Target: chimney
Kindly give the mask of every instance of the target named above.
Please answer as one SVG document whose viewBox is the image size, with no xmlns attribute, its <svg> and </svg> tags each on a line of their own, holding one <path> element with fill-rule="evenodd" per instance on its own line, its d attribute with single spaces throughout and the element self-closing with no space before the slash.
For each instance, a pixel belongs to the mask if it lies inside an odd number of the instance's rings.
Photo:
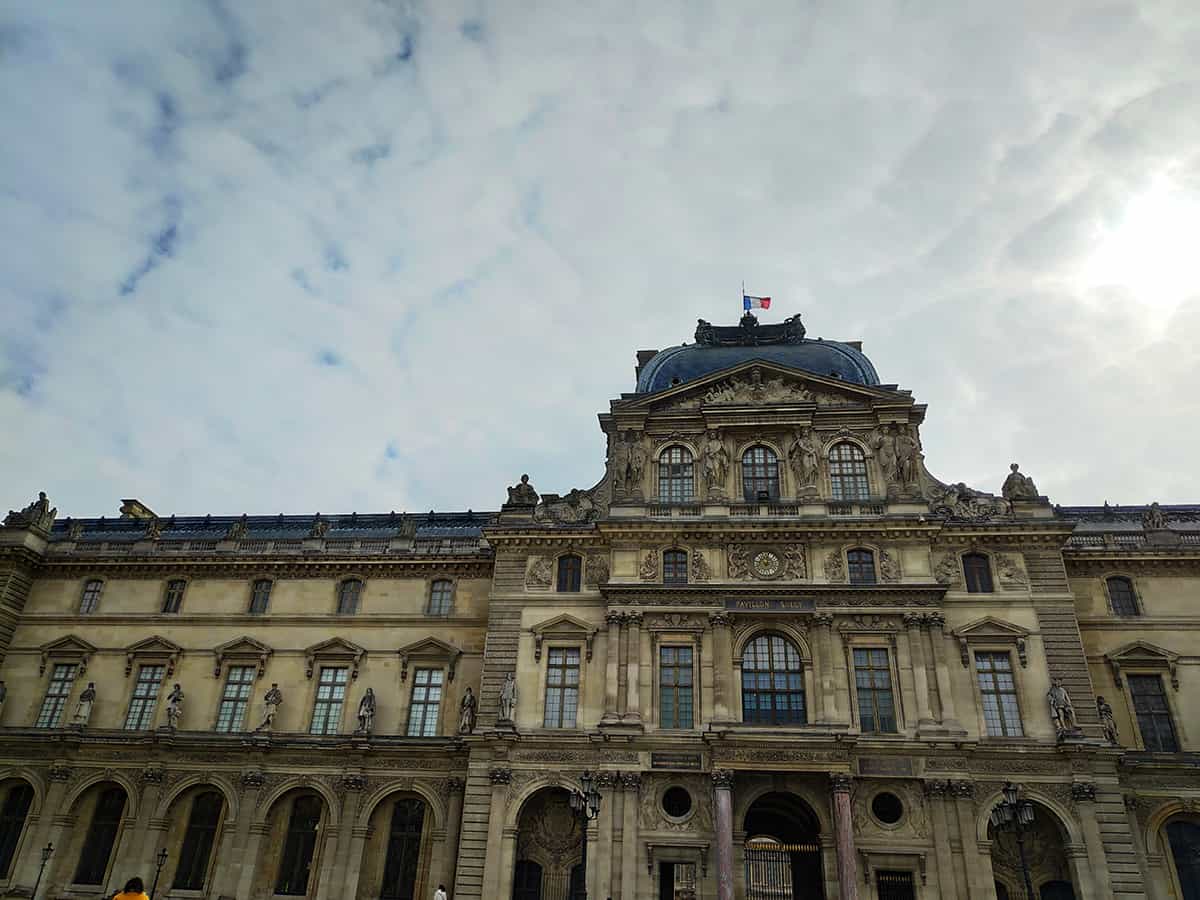
<svg viewBox="0 0 1200 900">
<path fill-rule="evenodd" d="M 658 350 L 639 350 L 636 355 L 637 363 L 635 370 L 635 380 L 640 377 L 641 370 L 645 364 L 659 352 Z"/>
</svg>

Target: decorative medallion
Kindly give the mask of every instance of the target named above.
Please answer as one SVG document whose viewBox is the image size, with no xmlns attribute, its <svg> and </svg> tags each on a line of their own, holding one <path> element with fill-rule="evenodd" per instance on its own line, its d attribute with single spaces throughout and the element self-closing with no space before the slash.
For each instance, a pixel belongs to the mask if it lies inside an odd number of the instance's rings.
<svg viewBox="0 0 1200 900">
<path fill-rule="evenodd" d="M 754 555 L 752 563 L 754 574 L 761 578 L 777 578 L 782 572 L 783 564 L 778 554 L 770 550 L 762 550 Z"/>
</svg>

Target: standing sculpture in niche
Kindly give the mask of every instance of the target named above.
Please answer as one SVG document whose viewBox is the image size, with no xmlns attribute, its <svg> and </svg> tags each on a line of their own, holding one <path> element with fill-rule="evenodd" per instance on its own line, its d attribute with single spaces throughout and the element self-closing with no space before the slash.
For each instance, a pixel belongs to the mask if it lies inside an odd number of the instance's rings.
<svg viewBox="0 0 1200 900">
<path fill-rule="evenodd" d="M 610 468 L 614 495 L 622 495 L 627 492 L 628 483 L 631 445 L 624 432 L 616 432 L 611 437 Z"/>
<path fill-rule="evenodd" d="M 357 726 L 354 734 L 361 735 L 369 735 L 373 733 L 373 729 L 376 710 L 376 699 L 372 688 L 367 688 L 360 702 L 357 713 Z"/>
<path fill-rule="evenodd" d="M 1054 678 L 1047 694 L 1047 699 L 1057 736 L 1061 739 L 1079 733 L 1078 726 L 1072 702 L 1068 692 L 1059 678 Z"/>
<path fill-rule="evenodd" d="M 906 487 L 916 485 L 919 480 L 918 474 L 919 468 L 918 464 L 921 447 L 918 439 L 910 426 L 899 426 L 896 438 L 897 475 L 901 485 Z"/>
<path fill-rule="evenodd" d="M 264 719 L 255 730 L 255 732 L 269 731 L 273 728 L 278 709 L 282 702 L 283 697 L 277 683 L 273 683 L 264 697 Z"/>
<path fill-rule="evenodd" d="M 897 436 L 896 437 L 897 428 L 894 424 L 885 428 L 880 428 L 871 441 L 871 447 L 875 451 L 876 459 L 888 485 L 898 485 L 900 481 L 898 469 Z"/>
<path fill-rule="evenodd" d="M 80 696 L 71 722 L 72 726 L 84 727 L 88 724 L 92 710 L 95 701 L 96 693 L 94 682 L 89 682 L 87 686 Z"/>
<path fill-rule="evenodd" d="M 1040 497 L 1038 490 L 1032 479 L 1019 471 L 1019 464 L 1014 462 L 1010 466 L 1010 473 L 1007 477 L 1002 487 L 1002 496 L 1008 500 L 1036 500 Z"/>
<path fill-rule="evenodd" d="M 477 713 L 477 700 L 471 688 L 467 687 L 466 692 L 460 704 L 460 716 L 458 730 L 460 734 L 472 734 L 475 728 Z"/>
<path fill-rule="evenodd" d="M 648 454 L 644 443 L 638 439 L 631 443 L 629 458 L 628 478 L 626 486 L 628 492 L 636 496 L 640 496 L 642 492 L 642 478 L 648 459 Z"/>
<path fill-rule="evenodd" d="M 1118 732 L 1112 707 L 1107 702 L 1103 696 L 1097 696 L 1097 710 L 1106 740 L 1113 744 L 1118 744 Z"/>
<path fill-rule="evenodd" d="M 175 683 L 167 698 L 166 712 L 167 718 L 167 726 L 172 730 L 176 730 L 181 719 L 183 710 L 182 705 L 184 698 L 184 694 L 179 683 Z"/>
<path fill-rule="evenodd" d="M 518 484 L 508 488 L 508 504 L 515 506 L 536 506 L 539 500 L 539 495 L 530 483 L 528 474 L 523 474 Z"/>
<path fill-rule="evenodd" d="M 819 475 L 819 449 L 816 443 L 811 428 L 799 428 L 795 439 L 788 451 L 789 461 L 795 477 L 797 496 L 814 496 L 818 493 L 817 486 Z"/>
<path fill-rule="evenodd" d="M 511 723 L 514 717 L 517 698 L 517 691 L 514 673 L 510 671 L 505 674 L 505 679 L 502 685 L 499 698 L 499 721 Z"/>
<path fill-rule="evenodd" d="M 703 474 L 706 487 L 706 497 L 715 499 L 725 497 L 726 491 L 725 486 L 730 464 L 729 455 L 718 433 L 710 430 L 703 452 L 704 465 Z"/>
</svg>

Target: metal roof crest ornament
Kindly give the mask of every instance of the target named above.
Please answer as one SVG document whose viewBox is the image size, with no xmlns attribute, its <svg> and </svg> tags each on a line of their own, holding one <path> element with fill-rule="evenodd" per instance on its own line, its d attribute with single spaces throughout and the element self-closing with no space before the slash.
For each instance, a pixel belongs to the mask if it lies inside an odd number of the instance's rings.
<svg viewBox="0 0 1200 900">
<path fill-rule="evenodd" d="M 795 314 L 778 324 L 761 325 L 753 314 L 747 312 L 742 318 L 738 326 L 715 326 L 703 319 L 699 319 L 694 337 L 697 344 L 712 346 L 753 346 L 787 344 L 797 344 L 803 341 L 806 331 L 801 321 L 801 314 Z"/>
</svg>

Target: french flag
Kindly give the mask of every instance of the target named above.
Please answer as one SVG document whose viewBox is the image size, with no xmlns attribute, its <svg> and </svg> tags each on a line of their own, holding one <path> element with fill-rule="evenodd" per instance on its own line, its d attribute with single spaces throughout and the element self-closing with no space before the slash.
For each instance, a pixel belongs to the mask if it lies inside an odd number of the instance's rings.
<svg viewBox="0 0 1200 900">
<path fill-rule="evenodd" d="M 743 298 L 744 306 L 744 310 L 759 309 L 770 309 L 771 297 L 757 297 L 744 294 Z"/>
</svg>

